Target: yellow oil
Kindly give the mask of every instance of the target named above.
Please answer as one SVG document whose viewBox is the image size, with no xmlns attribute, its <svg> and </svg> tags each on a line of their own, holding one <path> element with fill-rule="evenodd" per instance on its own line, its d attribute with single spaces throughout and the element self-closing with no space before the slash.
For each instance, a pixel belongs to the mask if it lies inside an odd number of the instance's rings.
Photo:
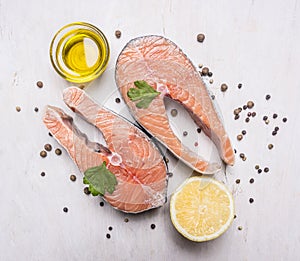
<svg viewBox="0 0 300 261">
<path fill-rule="evenodd" d="M 109 54 L 108 45 L 105 38 L 93 31 L 86 29 L 73 29 L 62 36 L 57 46 L 56 59 L 59 63 L 57 64 L 62 75 L 69 81 L 79 83 L 92 81 L 104 71 L 107 65 Z"/>
</svg>

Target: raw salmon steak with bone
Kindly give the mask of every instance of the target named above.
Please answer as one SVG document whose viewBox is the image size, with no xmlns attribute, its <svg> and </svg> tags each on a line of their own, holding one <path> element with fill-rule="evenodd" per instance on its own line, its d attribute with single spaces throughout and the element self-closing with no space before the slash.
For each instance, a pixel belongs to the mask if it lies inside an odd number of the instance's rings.
<svg viewBox="0 0 300 261">
<path fill-rule="evenodd" d="M 88 122 L 98 128 L 104 137 L 106 145 L 95 142 L 89 140 L 87 136 L 80 131 L 73 122 L 73 119 L 61 109 L 53 106 L 47 106 L 43 120 L 46 126 L 55 138 L 68 152 L 70 156 L 76 164 L 81 172 L 85 174 L 85 181 L 92 185 L 92 191 L 95 192 L 95 185 L 100 188 L 99 194 L 109 203 L 115 208 L 122 211 L 132 213 L 136 213 L 162 206 L 166 201 L 167 175 L 167 167 L 159 150 L 149 137 L 133 124 L 121 117 L 96 103 L 82 90 L 76 87 L 70 87 L 65 90 L 63 95 L 64 101 L 70 108 Z"/>
<path fill-rule="evenodd" d="M 180 103 L 189 113 L 195 122 L 215 144 L 221 157 L 226 164 L 234 165 L 234 154 L 231 143 L 204 83 L 198 72 L 191 62 L 178 46 L 171 41 L 163 37 L 150 35 L 150 36 L 141 37 L 131 40 L 122 51 L 119 56 L 116 65 L 116 81 L 123 98 L 137 122 L 159 141 L 163 144 L 176 156 L 196 171 L 205 174 L 212 174 L 220 170 L 220 165 L 216 163 L 211 163 L 198 155 L 182 144 L 182 143 L 174 133 L 170 126 L 164 103 L 164 97 L 168 97 L 175 101 Z"/>
</svg>

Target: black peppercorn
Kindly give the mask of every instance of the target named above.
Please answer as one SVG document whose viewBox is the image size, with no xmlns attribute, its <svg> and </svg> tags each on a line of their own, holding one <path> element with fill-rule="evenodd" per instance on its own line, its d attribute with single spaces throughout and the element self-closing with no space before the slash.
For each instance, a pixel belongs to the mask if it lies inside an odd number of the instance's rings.
<svg viewBox="0 0 300 261">
<path fill-rule="evenodd" d="M 44 87 L 43 86 L 43 82 L 41 81 L 39 81 L 35 84 L 40 88 Z"/>
<path fill-rule="evenodd" d="M 43 150 L 43 151 L 40 152 L 40 156 L 43 158 L 45 158 L 47 156 L 47 152 Z"/>
<path fill-rule="evenodd" d="M 118 40 L 121 36 L 121 31 L 120 30 L 116 30 L 115 33 L 116 38 L 118 38 Z"/>
<path fill-rule="evenodd" d="M 51 151 L 52 149 L 52 148 L 51 144 L 46 144 L 45 143 L 44 148 L 46 151 Z"/>
<path fill-rule="evenodd" d="M 84 188 L 84 192 L 87 196 L 88 195 L 91 193 L 88 187 L 86 187 Z"/>
<path fill-rule="evenodd" d="M 62 153 L 61 149 L 57 148 L 55 151 L 56 155 L 61 155 Z"/>
<path fill-rule="evenodd" d="M 203 76 L 207 76 L 209 72 L 209 71 L 208 67 L 204 67 L 202 70 L 202 74 Z"/>
<path fill-rule="evenodd" d="M 224 92 L 228 89 L 228 88 L 227 84 L 223 83 L 222 85 L 221 83 L 221 91 Z"/>
<path fill-rule="evenodd" d="M 202 43 L 205 39 L 205 35 L 201 33 L 197 35 L 197 41 Z"/>
</svg>

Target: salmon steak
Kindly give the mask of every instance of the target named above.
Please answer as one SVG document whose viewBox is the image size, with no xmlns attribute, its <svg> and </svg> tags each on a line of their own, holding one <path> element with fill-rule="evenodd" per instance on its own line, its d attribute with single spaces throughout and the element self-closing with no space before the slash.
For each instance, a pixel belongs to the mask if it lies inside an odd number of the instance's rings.
<svg viewBox="0 0 300 261">
<path fill-rule="evenodd" d="M 171 129 L 164 102 L 164 97 L 168 97 L 173 100 L 180 103 L 189 113 L 194 121 L 215 144 L 219 152 L 220 156 L 226 164 L 234 165 L 234 154 L 231 143 L 212 101 L 206 86 L 198 72 L 192 63 L 177 45 L 164 37 L 151 35 L 137 38 L 130 41 L 124 48 L 117 59 L 115 79 L 118 87 L 122 96 L 129 108 L 133 116 L 139 124 L 172 152 L 176 156 L 196 171 L 205 174 L 212 174 L 216 172 L 220 169 L 220 164 L 210 162 L 193 152 L 181 142 Z"/>
<path fill-rule="evenodd" d="M 144 132 L 130 122 L 96 103 L 82 90 L 76 87 L 70 87 L 64 90 L 63 97 L 64 101 L 68 107 L 78 114 L 85 120 L 99 129 L 106 143 L 102 144 L 95 142 L 89 140 L 86 134 L 82 133 L 73 122 L 73 119 L 61 109 L 53 106 L 47 106 L 43 119 L 44 124 L 55 138 L 67 151 L 82 173 L 86 174 L 88 170 L 92 170 L 102 165 L 103 176 L 97 176 L 101 184 L 107 182 L 106 178 L 115 180 L 115 186 L 113 191 L 106 190 L 101 196 L 116 209 L 130 213 L 136 213 L 162 206 L 166 201 L 167 175 L 167 167 L 162 155 L 156 146 Z M 110 176 L 105 176 L 108 171 Z"/>
</svg>

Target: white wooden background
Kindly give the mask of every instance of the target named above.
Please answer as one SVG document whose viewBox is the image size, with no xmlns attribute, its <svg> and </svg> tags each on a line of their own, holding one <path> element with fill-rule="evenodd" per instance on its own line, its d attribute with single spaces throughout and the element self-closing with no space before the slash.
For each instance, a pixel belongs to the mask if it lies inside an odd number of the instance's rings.
<svg viewBox="0 0 300 261">
<path fill-rule="evenodd" d="M 298 0 L 204 1 L 171 0 L 155 1 L 96 1 L 69 0 L 35 1 L 0 0 L 0 91 L 1 125 L 0 168 L 1 178 L 0 201 L 0 260 L 208 260 L 300 260 L 299 201 L 300 197 L 299 158 L 299 129 L 298 104 L 300 96 L 299 72 L 300 68 L 300 4 Z M 141 35 L 156 34 L 166 36 L 178 44 L 195 64 L 203 63 L 213 71 L 214 82 L 210 87 L 221 109 L 226 127 L 236 149 L 246 154 L 247 160 L 243 161 L 237 157 L 235 166 L 227 169 L 227 176 L 220 172 L 216 178 L 223 180 L 234 194 L 236 205 L 236 218 L 231 227 L 221 238 L 205 243 L 194 243 L 184 239 L 174 229 L 170 221 L 168 202 L 164 207 L 138 215 L 128 215 L 112 209 L 109 205 L 99 206 L 100 199 L 84 195 L 80 173 L 63 149 L 62 156 L 56 156 L 53 150 L 44 160 L 38 155 L 48 141 L 55 148 L 60 147 L 49 135 L 42 123 L 42 108 L 48 103 L 66 108 L 61 100 L 61 91 L 69 85 L 54 72 L 49 60 L 49 45 L 54 33 L 62 26 L 73 21 L 85 21 L 95 24 L 107 35 L 111 48 L 111 59 L 107 70 L 104 75 L 89 86 L 86 91 L 99 102 L 124 115 L 129 116 L 123 103 L 118 104 L 114 102 L 115 97 L 119 97 L 114 80 L 114 68 L 117 55 L 130 39 Z M 213 159 L 219 159 L 215 149 L 202 135 L 197 135 L 192 122 L 182 123 L 185 113 L 180 111 L 177 120 L 171 119 L 174 128 L 181 137 L 183 129 L 189 131 L 188 137 L 182 138 L 191 148 L 198 138 L 200 143 L 198 152 Z M 171 157 L 170 169 L 174 174 L 169 181 L 168 198 L 177 186 L 192 174 L 190 170 Z M 249 100 L 254 100 L 257 114 L 248 124 L 244 122 L 244 116 L 238 121 L 233 121 L 233 109 L 243 104 Z M 92 128 L 75 117 L 76 122 L 95 139 L 97 135 Z M 263 115 L 271 116 L 275 111 L 280 116 L 267 125 L 262 122 Z M 257 174 L 254 168 L 255 164 L 271 168 L 269 173 Z M 196 35 L 202 31 L 207 37 L 202 45 L 196 41 Z M 243 128 L 248 132 L 240 143 L 235 137 Z M 225 94 L 220 92 L 219 87 L 223 81 L 230 87 Z M 122 39 L 115 39 L 114 32 L 118 29 L 122 31 Z M 73 183 L 68 179 L 71 172 L 77 175 L 77 181 Z M 274 138 L 271 134 L 275 125 L 281 129 Z M 35 86 L 38 80 L 44 81 L 44 88 L 40 89 Z M 275 144 L 272 152 L 267 149 L 268 143 Z M 264 98 L 266 93 L 272 96 L 268 102 Z M 66 205 L 69 209 L 68 214 L 61 211 Z M 285 125 L 281 120 L 285 116 L 289 119 Z M 177 105 L 168 102 L 169 110 Z M 243 84 L 242 90 L 237 88 L 238 82 Z M 157 226 L 153 231 L 149 226 L 153 223 Z M 16 112 L 15 106 L 20 106 L 22 111 Z M 42 171 L 47 172 L 45 177 L 39 176 Z M 248 202 L 250 197 L 254 198 L 253 205 Z M 250 185 L 249 178 L 254 178 L 255 182 Z M 113 227 L 112 232 L 108 231 L 109 225 Z M 34 111 L 35 106 L 39 108 L 39 112 Z M 240 185 L 234 182 L 240 178 Z M 128 218 L 129 222 L 125 223 L 123 218 Z M 105 237 L 110 232 L 111 239 Z"/>
</svg>

